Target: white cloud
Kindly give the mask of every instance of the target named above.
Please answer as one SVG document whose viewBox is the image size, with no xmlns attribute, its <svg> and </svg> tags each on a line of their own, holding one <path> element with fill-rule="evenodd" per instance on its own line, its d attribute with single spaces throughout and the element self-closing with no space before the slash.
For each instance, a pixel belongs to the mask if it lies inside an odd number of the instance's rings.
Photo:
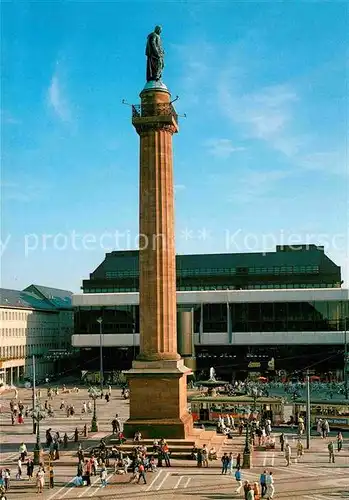
<svg viewBox="0 0 349 500">
<path fill-rule="evenodd" d="M 235 152 L 242 151 L 246 148 L 233 146 L 231 139 L 221 139 L 213 139 L 209 140 L 206 144 L 208 148 L 208 151 L 210 154 L 219 158 L 227 158 Z"/>
<path fill-rule="evenodd" d="M 51 80 L 50 85 L 48 89 L 48 105 L 52 108 L 59 119 L 64 122 L 70 122 L 71 118 L 71 112 L 67 101 L 63 93 L 62 86 L 59 78 L 57 72 L 53 76 Z"/>
<path fill-rule="evenodd" d="M 45 198 L 46 194 L 50 188 L 50 187 L 47 183 L 38 181 L 32 181 L 25 177 L 19 182 L 9 182 L 5 181 L 1 182 L 0 187 L 3 200 L 10 201 L 21 202 L 26 203 Z"/>
<path fill-rule="evenodd" d="M 267 196 L 269 197 L 271 193 L 275 192 L 278 183 L 284 180 L 290 176 L 292 172 L 285 170 L 276 170 L 263 171 L 247 170 L 241 178 L 239 178 L 237 182 L 233 184 L 234 188 L 229 199 L 230 202 L 246 203 L 254 202 L 263 199 Z"/>
<path fill-rule="evenodd" d="M 349 173 L 349 167 L 348 160 L 345 154 L 341 154 L 338 152 L 317 152 L 305 155 L 300 159 L 300 163 L 302 167 L 308 170 L 319 171 L 325 172 L 329 174 L 348 175 Z"/>
<path fill-rule="evenodd" d="M 234 91 L 234 84 L 230 85 L 224 76 L 218 87 L 218 99 L 221 110 L 235 125 L 237 124 L 242 126 L 244 134 L 250 138 L 259 139 L 266 142 L 269 146 L 286 154 L 292 154 L 296 152 L 298 148 L 297 142 L 292 136 L 290 141 L 287 128 L 292 119 L 292 106 L 298 99 L 296 92 L 288 85 L 267 86 L 262 88 L 257 92 L 245 93 L 241 93 Z"/>
</svg>

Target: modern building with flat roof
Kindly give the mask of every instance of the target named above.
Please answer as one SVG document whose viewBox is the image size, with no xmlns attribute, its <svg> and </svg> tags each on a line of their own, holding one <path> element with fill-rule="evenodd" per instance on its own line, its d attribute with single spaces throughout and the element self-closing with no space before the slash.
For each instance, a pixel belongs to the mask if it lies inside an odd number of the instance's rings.
<svg viewBox="0 0 349 500">
<path fill-rule="evenodd" d="M 262 373 L 311 369 L 319 373 L 337 372 L 339 377 L 343 369 L 343 354 L 346 337 L 346 320 L 349 316 L 348 290 L 341 288 L 341 270 L 325 254 L 323 249 L 312 245 L 307 250 L 304 245 L 296 252 L 289 247 L 265 254 L 224 254 L 177 256 L 177 328 L 179 353 L 188 360 L 196 357 L 197 370 L 207 370 L 214 365 L 218 374 L 244 376 L 253 369 Z M 138 352 L 139 334 L 138 251 L 108 253 L 105 259 L 83 284 L 84 293 L 72 296 L 75 315 L 75 332 L 72 339 L 73 346 L 81 349 L 81 357 L 86 369 L 98 370 L 100 341 L 104 347 L 104 366 L 106 371 L 128 369 Z M 102 336 L 97 320 L 102 317 Z"/>
<path fill-rule="evenodd" d="M 277 246 L 275 252 L 180 255 L 176 257 L 177 291 L 187 290 L 258 289 L 305 288 L 333 288 L 341 286 L 341 269 L 324 252 L 324 248 L 314 245 L 299 245 L 298 247 L 284 246 Z M 130 251 L 115 251 L 108 253 L 103 261 L 90 275 L 90 279 L 83 281 L 82 289 L 84 293 L 134 292 L 139 290 L 139 250 Z"/>
</svg>

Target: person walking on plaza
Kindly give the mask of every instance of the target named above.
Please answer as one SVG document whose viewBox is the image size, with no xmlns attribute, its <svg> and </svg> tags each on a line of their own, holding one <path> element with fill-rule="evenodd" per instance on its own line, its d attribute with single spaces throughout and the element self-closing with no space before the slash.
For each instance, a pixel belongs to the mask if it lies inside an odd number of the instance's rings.
<svg viewBox="0 0 349 500">
<path fill-rule="evenodd" d="M 101 487 L 106 487 L 107 485 L 107 470 L 105 466 L 102 466 L 100 473 L 101 485 Z"/>
<path fill-rule="evenodd" d="M 236 468 L 241 467 L 241 455 L 239 452 L 236 458 Z"/>
<path fill-rule="evenodd" d="M 279 438 L 281 450 L 282 453 L 284 450 L 285 437 L 284 433 L 281 433 Z"/>
<path fill-rule="evenodd" d="M 253 485 L 249 485 L 248 488 L 246 499 L 247 500 L 255 500 L 254 490 Z"/>
<path fill-rule="evenodd" d="M 44 470 L 40 466 L 36 475 L 36 479 L 37 493 L 43 493 L 44 483 Z"/>
<path fill-rule="evenodd" d="M 27 455 L 27 449 L 26 445 L 22 442 L 19 448 L 19 452 L 21 457 L 22 462 L 24 461 Z"/>
<path fill-rule="evenodd" d="M 327 438 L 330 430 L 328 421 L 325 419 L 322 424 L 322 436 L 323 438 Z"/>
<path fill-rule="evenodd" d="M 33 476 L 34 467 L 34 463 L 32 459 L 30 457 L 27 462 L 27 472 L 28 480 L 32 480 Z"/>
<path fill-rule="evenodd" d="M 339 431 L 337 434 L 337 449 L 338 453 L 342 450 L 343 442 L 343 436 L 341 432 Z"/>
<path fill-rule="evenodd" d="M 203 467 L 208 467 L 208 450 L 206 444 L 204 444 L 202 450 L 202 463 Z"/>
<path fill-rule="evenodd" d="M 250 487 L 249 481 L 246 480 L 243 485 L 244 499 L 245 500 L 247 500 L 248 490 L 249 492 L 249 485 Z"/>
<path fill-rule="evenodd" d="M 16 479 L 21 480 L 22 478 L 22 461 L 20 456 L 17 463 L 17 470 Z"/>
<path fill-rule="evenodd" d="M 228 457 L 229 458 L 228 465 L 228 473 L 229 475 L 233 475 L 233 471 L 234 463 L 233 453 L 231 452 Z"/>
<path fill-rule="evenodd" d="M 229 462 L 229 458 L 227 454 L 228 453 L 224 453 L 221 459 L 222 465 L 221 473 L 223 474 L 227 474 L 228 466 Z"/>
<path fill-rule="evenodd" d="M 261 497 L 259 485 L 257 482 L 254 482 L 253 486 L 254 496 L 254 500 L 261 500 Z"/>
<path fill-rule="evenodd" d="M 302 441 L 299 439 L 297 443 L 297 460 L 303 456 L 304 452 L 304 447 Z"/>
<path fill-rule="evenodd" d="M 266 497 L 268 500 L 272 500 L 274 497 L 275 489 L 274 484 L 274 480 L 271 470 L 268 475 L 267 473 L 266 482 L 267 486 Z"/>
<path fill-rule="evenodd" d="M 138 467 L 138 479 L 137 484 L 139 484 L 141 477 L 143 480 L 144 484 L 148 484 L 146 482 L 145 469 L 143 463 L 140 463 Z"/>
<path fill-rule="evenodd" d="M 87 487 L 91 485 L 91 479 L 92 465 L 90 460 L 86 460 L 85 463 L 84 479 L 85 479 Z"/>
<path fill-rule="evenodd" d="M 9 468 L 6 468 L 3 473 L 4 486 L 6 493 L 9 490 L 10 486 L 10 478 L 11 472 Z"/>
<path fill-rule="evenodd" d="M 241 490 L 243 486 L 242 480 L 242 476 L 241 471 L 239 466 L 235 472 L 235 479 L 238 484 L 238 486 L 236 490 L 236 493 L 240 493 Z"/>
<path fill-rule="evenodd" d="M 261 495 L 263 497 L 265 496 L 267 489 L 267 485 L 266 480 L 267 476 L 267 472 L 265 469 L 262 474 L 260 476 Z"/>
<path fill-rule="evenodd" d="M 290 466 L 291 460 L 291 448 L 289 443 L 287 442 L 285 446 L 285 452 L 284 454 L 286 462 L 286 466 Z"/>
<path fill-rule="evenodd" d="M 329 463 L 335 463 L 334 450 L 334 445 L 332 441 L 330 441 L 328 445 L 329 459 Z"/>
</svg>

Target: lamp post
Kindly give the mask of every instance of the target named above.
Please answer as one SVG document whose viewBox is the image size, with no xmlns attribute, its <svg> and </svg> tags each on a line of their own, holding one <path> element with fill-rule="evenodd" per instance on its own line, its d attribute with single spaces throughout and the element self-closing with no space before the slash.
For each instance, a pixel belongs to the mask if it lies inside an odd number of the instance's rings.
<svg viewBox="0 0 349 500">
<path fill-rule="evenodd" d="M 345 399 L 349 400 L 349 382 L 348 378 L 349 366 L 348 341 L 347 343 L 347 322 L 348 318 L 346 316 L 344 319 L 344 391 Z"/>
<path fill-rule="evenodd" d="M 249 469 L 252 467 L 251 460 L 251 437 L 250 439 L 251 425 L 249 421 L 246 426 L 245 444 L 243 454 L 243 461 L 242 468 L 245 469 Z"/>
<path fill-rule="evenodd" d="M 32 358 L 32 367 L 33 373 L 32 392 L 32 407 L 34 410 L 36 403 L 36 372 L 35 359 L 35 355 L 33 355 Z M 33 434 L 37 433 L 36 432 L 36 425 L 35 420 L 33 415 Z"/>
<path fill-rule="evenodd" d="M 89 396 L 92 400 L 93 398 L 94 406 L 93 415 L 91 423 L 91 432 L 98 432 L 98 426 L 96 410 L 96 400 L 100 398 L 102 392 L 101 391 L 98 387 L 92 386 L 88 389 Z"/>
<path fill-rule="evenodd" d="M 103 393 L 103 387 L 104 383 L 103 376 L 103 354 L 102 335 L 102 325 L 103 321 L 102 317 L 100 317 L 96 320 L 99 324 L 100 345 L 100 381 L 101 393 Z"/>
<path fill-rule="evenodd" d="M 34 448 L 34 465 L 39 465 L 41 461 L 41 459 L 40 461 L 42 451 L 40 439 L 40 421 L 44 419 L 46 416 L 46 412 L 42 407 L 39 400 L 37 398 L 33 409 L 32 410 L 32 415 L 33 419 L 36 424 L 36 442 Z"/>
<path fill-rule="evenodd" d="M 307 372 L 306 381 L 306 448 L 310 450 L 310 445 L 311 425 L 311 414 L 310 393 L 310 381 L 309 372 Z"/>
</svg>

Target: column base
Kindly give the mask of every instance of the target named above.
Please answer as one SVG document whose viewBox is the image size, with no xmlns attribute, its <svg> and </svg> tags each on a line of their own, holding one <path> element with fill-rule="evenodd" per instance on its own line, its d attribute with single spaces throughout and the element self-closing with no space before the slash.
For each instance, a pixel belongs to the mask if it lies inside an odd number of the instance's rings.
<svg viewBox="0 0 349 500">
<path fill-rule="evenodd" d="M 163 361 L 135 361 L 131 370 L 126 373 L 130 389 L 130 418 L 124 423 L 124 433 L 127 438 L 133 438 L 135 432 L 140 431 L 144 438 L 185 439 L 192 433 L 193 425 L 192 417 L 187 408 L 187 376 L 192 371 L 185 367 L 182 360 Z"/>
<path fill-rule="evenodd" d="M 188 413 L 179 419 L 141 419 L 137 420 L 129 419 L 124 424 L 124 433 L 127 438 L 132 439 L 134 435 L 137 431 L 141 432 L 143 439 L 158 439 L 162 438 L 167 439 L 185 439 L 190 438 L 193 428 L 193 423 L 192 416 Z"/>
</svg>

